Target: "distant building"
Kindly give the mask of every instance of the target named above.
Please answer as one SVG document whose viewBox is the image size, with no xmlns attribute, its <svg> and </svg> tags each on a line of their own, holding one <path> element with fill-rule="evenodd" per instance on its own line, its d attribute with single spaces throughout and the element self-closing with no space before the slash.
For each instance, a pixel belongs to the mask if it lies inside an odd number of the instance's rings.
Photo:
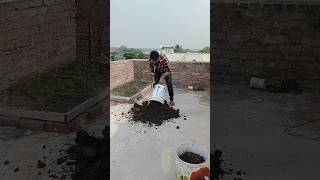
<svg viewBox="0 0 320 180">
<path fill-rule="evenodd" d="M 160 49 L 161 53 L 166 54 L 173 54 L 174 52 L 174 47 L 166 47 L 160 46 Z"/>
<path fill-rule="evenodd" d="M 169 61 L 189 61 L 206 62 L 210 62 L 210 54 L 198 53 L 175 53 L 171 54 L 166 54 L 167 58 L 168 56 Z"/>
</svg>

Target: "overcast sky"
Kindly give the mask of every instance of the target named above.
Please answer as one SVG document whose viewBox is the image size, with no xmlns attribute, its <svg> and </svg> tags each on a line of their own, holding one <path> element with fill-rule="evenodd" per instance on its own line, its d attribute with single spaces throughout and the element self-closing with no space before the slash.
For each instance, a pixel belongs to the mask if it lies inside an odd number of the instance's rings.
<svg viewBox="0 0 320 180">
<path fill-rule="evenodd" d="M 183 46 L 183 48 L 195 49 L 199 49 L 210 45 L 210 7 L 209 0 L 111 0 L 111 21 L 110 25 L 111 47 L 118 47 L 122 45 L 132 48 L 159 48 L 161 44 L 164 46 L 172 46 L 175 44 L 179 44 Z"/>
</svg>

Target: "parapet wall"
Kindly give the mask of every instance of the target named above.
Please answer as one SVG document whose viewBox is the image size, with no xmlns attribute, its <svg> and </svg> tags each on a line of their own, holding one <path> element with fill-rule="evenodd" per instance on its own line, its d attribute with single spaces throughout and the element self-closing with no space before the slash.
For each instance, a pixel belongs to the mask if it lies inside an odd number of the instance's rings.
<svg viewBox="0 0 320 180">
<path fill-rule="evenodd" d="M 172 69 L 173 75 L 173 84 L 176 85 L 185 87 L 191 85 L 199 85 L 205 88 L 209 88 L 210 80 L 210 62 L 171 62 L 170 64 Z M 138 60 L 130 60 L 112 61 L 110 68 L 111 73 L 110 74 L 110 81 L 111 89 L 117 86 L 124 84 L 133 80 L 143 80 L 150 81 L 150 73 L 148 64 L 147 60 Z"/>
<path fill-rule="evenodd" d="M 129 60 L 123 60 L 119 61 L 112 61 L 110 65 L 110 89 L 112 89 L 116 87 L 134 80 L 134 65 L 133 61 Z"/>
<path fill-rule="evenodd" d="M 293 79 L 297 81 L 299 85 L 309 87 L 319 84 L 320 76 L 320 1 L 304 1 L 300 0 L 282 1 L 269 0 L 259 1 L 229 1 L 217 0 L 211 2 L 211 44 L 212 70 L 214 82 L 224 83 L 239 83 L 239 81 L 247 82 L 251 76 L 256 76 L 277 81 L 285 76 L 289 79 Z"/>
<path fill-rule="evenodd" d="M 109 1 L 105 0 L 10 0 L 0 0 L 0 89 L 33 72 L 38 71 L 56 65 L 71 61 L 76 58 L 93 58 L 99 56 L 104 56 L 109 57 L 108 43 L 109 39 L 108 25 L 109 17 Z"/>
<path fill-rule="evenodd" d="M 109 5 L 110 1 L 104 0 L 77 0 L 76 3 L 77 12 L 76 10 L 77 32 L 77 55 L 80 57 L 86 57 L 109 56 L 108 53 L 109 52 L 108 47 L 109 41 L 108 43 L 109 35 L 108 29 L 109 19 Z"/>
<path fill-rule="evenodd" d="M 74 1 L 68 0 L 13 0 L 9 1 L 0 1 L 0 79 L 0 88 L 17 79 L 31 73 L 31 72 L 38 71 L 49 66 L 63 63 L 71 60 L 75 58 L 76 48 L 76 34 L 75 9 L 75 5 Z"/>
</svg>

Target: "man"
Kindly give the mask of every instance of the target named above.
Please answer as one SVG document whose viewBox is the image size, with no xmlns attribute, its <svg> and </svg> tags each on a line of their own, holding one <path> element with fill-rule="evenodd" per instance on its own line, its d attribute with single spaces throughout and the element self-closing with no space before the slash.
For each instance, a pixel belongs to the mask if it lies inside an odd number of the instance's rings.
<svg viewBox="0 0 320 180">
<path fill-rule="evenodd" d="M 163 54 L 160 55 L 157 51 L 152 51 L 150 54 L 149 65 L 151 73 L 152 85 L 159 84 L 157 83 L 163 84 L 165 79 L 168 90 L 170 98 L 169 104 L 170 106 L 174 106 L 175 104 L 173 100 L 174 100 L 174 94 L 172 84 L 172 77 L 171 70 L 169 64 L 168 58 Z"/>
</svg>

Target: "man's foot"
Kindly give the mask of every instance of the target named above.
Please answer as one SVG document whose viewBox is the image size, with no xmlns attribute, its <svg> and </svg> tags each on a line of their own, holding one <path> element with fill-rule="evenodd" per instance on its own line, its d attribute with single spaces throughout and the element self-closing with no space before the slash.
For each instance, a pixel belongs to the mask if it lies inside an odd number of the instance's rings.
<svg viewBox="0 0 320 180">
<path fill-rule="evenodd" d="M 171 106 L 175 106 L 175 104 L 173 100 L 170 100 L 168 105 Z"/>
</svg>

